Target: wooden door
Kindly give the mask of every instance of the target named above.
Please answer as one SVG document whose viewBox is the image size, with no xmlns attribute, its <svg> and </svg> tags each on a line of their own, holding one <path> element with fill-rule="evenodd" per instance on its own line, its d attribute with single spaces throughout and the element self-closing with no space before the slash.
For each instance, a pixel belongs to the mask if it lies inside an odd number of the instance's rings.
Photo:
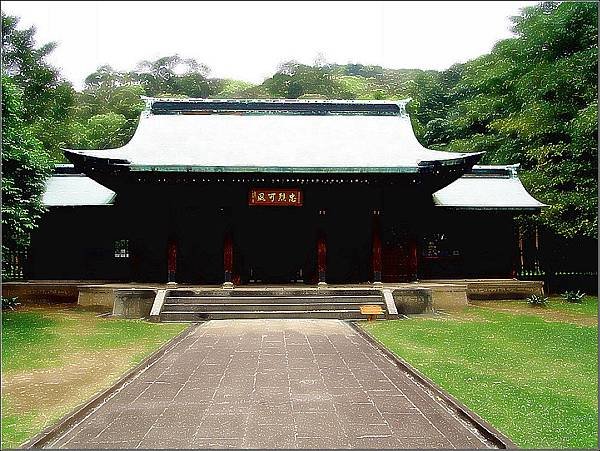
<svg viewBox="0 0 600 451">
<path fill-rule="evenodd" d="M 416 242 L 413 236 L 405 230 L 395 228 L 387 230 L 384 236 L 382 247 L 382 278 L 383 282 L 408 282 L 416 280 Z"/>
</svg>

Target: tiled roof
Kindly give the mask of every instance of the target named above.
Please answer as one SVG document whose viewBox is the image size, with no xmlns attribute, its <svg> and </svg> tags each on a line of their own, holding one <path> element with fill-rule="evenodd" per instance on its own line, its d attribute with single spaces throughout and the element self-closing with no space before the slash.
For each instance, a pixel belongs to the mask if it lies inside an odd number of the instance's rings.
<svg viewBox="0 0 600 451">
<path fill-rule="evenodd" d="M 405 102 L 375 101 L 355 101 L 225 100 L 221 101 L 193 99 L 181 100 L 147 99 L 148 107 L 142 115 L 137 130 L 129 143 L 119 149 L 92 151 L 67 150 L 67 155 L 73 160 L 87 156 L 112 163 L 128 165 L 132 171 L 162 170 L 216 172 L 367 172 L 373 173 L 418 172 L 418 167 L 432 165 L 471 166 L 481 154 L 436 151 L 424 148 L 415 137 L 410 120 L 404 109 Z"/>
<path fill-rule="evenodd" d="M 43 204 L 49 207 L 64 206 L 86 206 L 111 205 L 116 195 L 114 192 L 82 174 L 55 174 L 46 181 L 45 191 L 42 198 Z"/>
<path fill-rule="evenodd" d="M 459 209 L 480 210 L 538 210 L 546 205 L 538 201 L 528 193 L 518 177 L 516 172 L 517 166 L 474 166 L 473 170 L 442 189 L 433 194 L 433 199 L 436 206 Z"/>
</svg>

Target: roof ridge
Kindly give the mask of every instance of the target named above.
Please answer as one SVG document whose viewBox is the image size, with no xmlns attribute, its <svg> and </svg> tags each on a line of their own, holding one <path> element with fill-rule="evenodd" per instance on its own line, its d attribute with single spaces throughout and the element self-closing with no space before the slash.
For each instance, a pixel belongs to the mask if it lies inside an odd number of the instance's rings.
<svg viewBox="0 0 600 451">
<path fill-rule="evenodd" d="M 210 99 L 200 98 L 176 99 L 143 97 L 146 104 L 142 117 L 150 115 L 177 114 L 269 114 L 282 115 L 288 114 L 299 115 L 363 115 L 406 116 L 406 101 L 380 101 L 313 99 Z"/>
<path fill-rule="evenodd" d="M 232 102 L 239 103 L 260 103 L 271 104 L 275 103 L 294 104 L 374 104 L 391 105 L 389 104 L 404 105 L 412 99 L 409 98 L 394 100 L 387 99 L 383 100 L 341 99 L 289 99 L 285 98 L 253 99 L 237 99 L 233 98 L 223 99 L 201 98 L 181 98 L 140 96 L 144 101 L 161 102 L 202 103 L 210 103 L 214 102 L 223 103 L 228 103 Z"/>
</svg>

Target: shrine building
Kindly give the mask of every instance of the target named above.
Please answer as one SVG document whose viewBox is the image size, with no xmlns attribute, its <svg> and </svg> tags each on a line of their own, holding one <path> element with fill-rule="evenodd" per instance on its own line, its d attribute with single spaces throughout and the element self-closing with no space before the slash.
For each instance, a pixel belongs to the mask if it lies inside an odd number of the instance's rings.
<svg viewBox="0 0 600 451">
<path fill-rule="evenodd" d="M 154 99 L 148 98 L 132 141 L 120 148 L 105 150 L 64 150 L 72 165 L 59 165 L 47 183 L 43 201 L 49 207 L 33 237 L 24 275 L 29 279 L 104 280 L 207 285 L 229 283 L 236 285 L 400 282 L 441 278 L 513 278 L 520 254 L 514 216 L 538 212 L 544 205 L 529 195 L 519 180 L 516 166 L 476 166 L 483 154 L 449 152 L 426 149 L 416 139 L 403 101 Z"/>
</svg>

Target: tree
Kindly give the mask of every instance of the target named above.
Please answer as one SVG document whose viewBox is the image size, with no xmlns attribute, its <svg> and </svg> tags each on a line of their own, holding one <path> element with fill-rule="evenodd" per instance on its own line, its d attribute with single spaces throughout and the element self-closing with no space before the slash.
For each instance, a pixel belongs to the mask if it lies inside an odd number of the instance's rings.
<svg viewBox="0 0 600 451">
<path fill-rule="evenodd" d="M 41 198 L 45 184 L 45 180 L 49 173 L 52 166 L 50 158 L 43 148 L 42 142 L 35 138 L 24 120 L 25 110 L 23 103 L 23 95 L 17 85 L 7 76 L 2 76 L 2 235 L 3 271 L 5 272 L 8 255 L 24 252 L 28 247 L 30 234 L 44 210 Z"/>
<path fill-rule="evenodd" d="M 295 61 L 290 61 L 281 64 L 275 74 L 263 83 L 264 88 L 268 91 L 271 97 L 286 98 L 293 99 L 308 96 L 313 97 L 316 95 L 328 98 L 350 99 L 355 97 L 353 93 L 347 90 L 343 84 L 333 76 L 330 66 L 312 66 L 301 64 Z"/>
<path fill-rule="evenodd" d="M 104 149 L 122 147 L 131 137 L 129 131 L 126 127 L 127 120 L 123 115 L 112 112 L 108 112 L 110 113 L 94 115 L 83 124 L 77 124 L 81 127 L 78 134 L 74 129 L 73 131 L 78 137 L 78 148 L 93 149 Z"/>
<path fill-rule="evenodd" d="M 134 134 L 139 118 L 144 106 L 141 96 L 168 97 L 184 98 L 189 97 L 197 97 L 204 98 L 218 95 L 228 84 L 227 80 L 207 78 L 209 68 L 193 59 L 186 59 L 173 55 L 159 58 L 153 61 L 143 61 L 138 64 L 136 70 L 128 72 L 118 72 L 108 65 L 100 66 L 97 70 L 86 77 L 83 91 L 77 94 L 74 121 L 71 125 L 69 147 L 96 149 L 120 147 L 127 143 Z"/>
<path fill-rule="evenodd" d="M 95 149 L 100 149 L 120 147 L 128 142 L 134 134 L 144 103 L 141 98 L 145 93 L 144 88 L 135 79 L 134 74 L 118 72 L 106 65 L 100 67 L 86 78 L 85 87 L 82 92 L 77 94 L 77 100 L 69 145 L 76 148 Z"/>
<path fill-rule="evenodd" d="M 522 180 L 532 194 L 549 205 L 536 220 L 564 237 L 597 237 L 597 68 L 598 10 L 597 3 L 574 2 L 548 3 L 525 8 L 512 21 L 516 37 L 500 41 L 490 53 L 431 77 L 416 80 L 415 101 L 411 104 L 424 144 L 456 151 L 487 151 L 482 162 L 497 164 L 520 163 L 523 169 Z"/>
<path fill-rule="evenodd" d="M 208 97 L 215 94 L 223 88 L 223 82 L 218 79 L 207 79 L 210 70 L 207 66 L 191 58 L 181 58 L 178 54 L 159 58 L 153 61 L 146 60 L 139 63 L 136 70 L 129 74 L 143 86 L 148 96 L 155 96 L 167 94 L 180 94 L 192 97 Z"/>
<path fill-rule="evenodd" d="M 447 121 L 439 122 L 447 113 L 452 103 L 451 89 L 453 85 L 445 78 L 443 73 L 432 71 L 424 71 L 416 74 L 411 84 L 410 93 L 412 100 L 407 107 L 410 114 L 416 136 L 425 140 L 430 145 L 447 143 L 451 133 L 449 129 Z M 439 135 L 444 135 L 443 140 Z M 444 129 L 440 128 L 443 123 Z"/>
<path fill-rule="evenodd" d="M 58 71 L 47 63 L 45 59 L 56 47 L 56 43 L 48 43 L 39 47 L 35 47 L 35 28 L 31 27 L 24 30 L 18 29 L 19 19 L 2 13 L 2 59 L 3 75 L 9 76 L 17 87 L 23 92 L 23 110 L 22 119 L 25 125 L 31 127 L 34 134 L 42 143 L 44 148 L 56 160 L 62 159 L 61 147 L 68 141 L 69 133 L 68 121 L 75 98 L 75 91 L 69 83 L 61 78 Z"/>
</svg>

